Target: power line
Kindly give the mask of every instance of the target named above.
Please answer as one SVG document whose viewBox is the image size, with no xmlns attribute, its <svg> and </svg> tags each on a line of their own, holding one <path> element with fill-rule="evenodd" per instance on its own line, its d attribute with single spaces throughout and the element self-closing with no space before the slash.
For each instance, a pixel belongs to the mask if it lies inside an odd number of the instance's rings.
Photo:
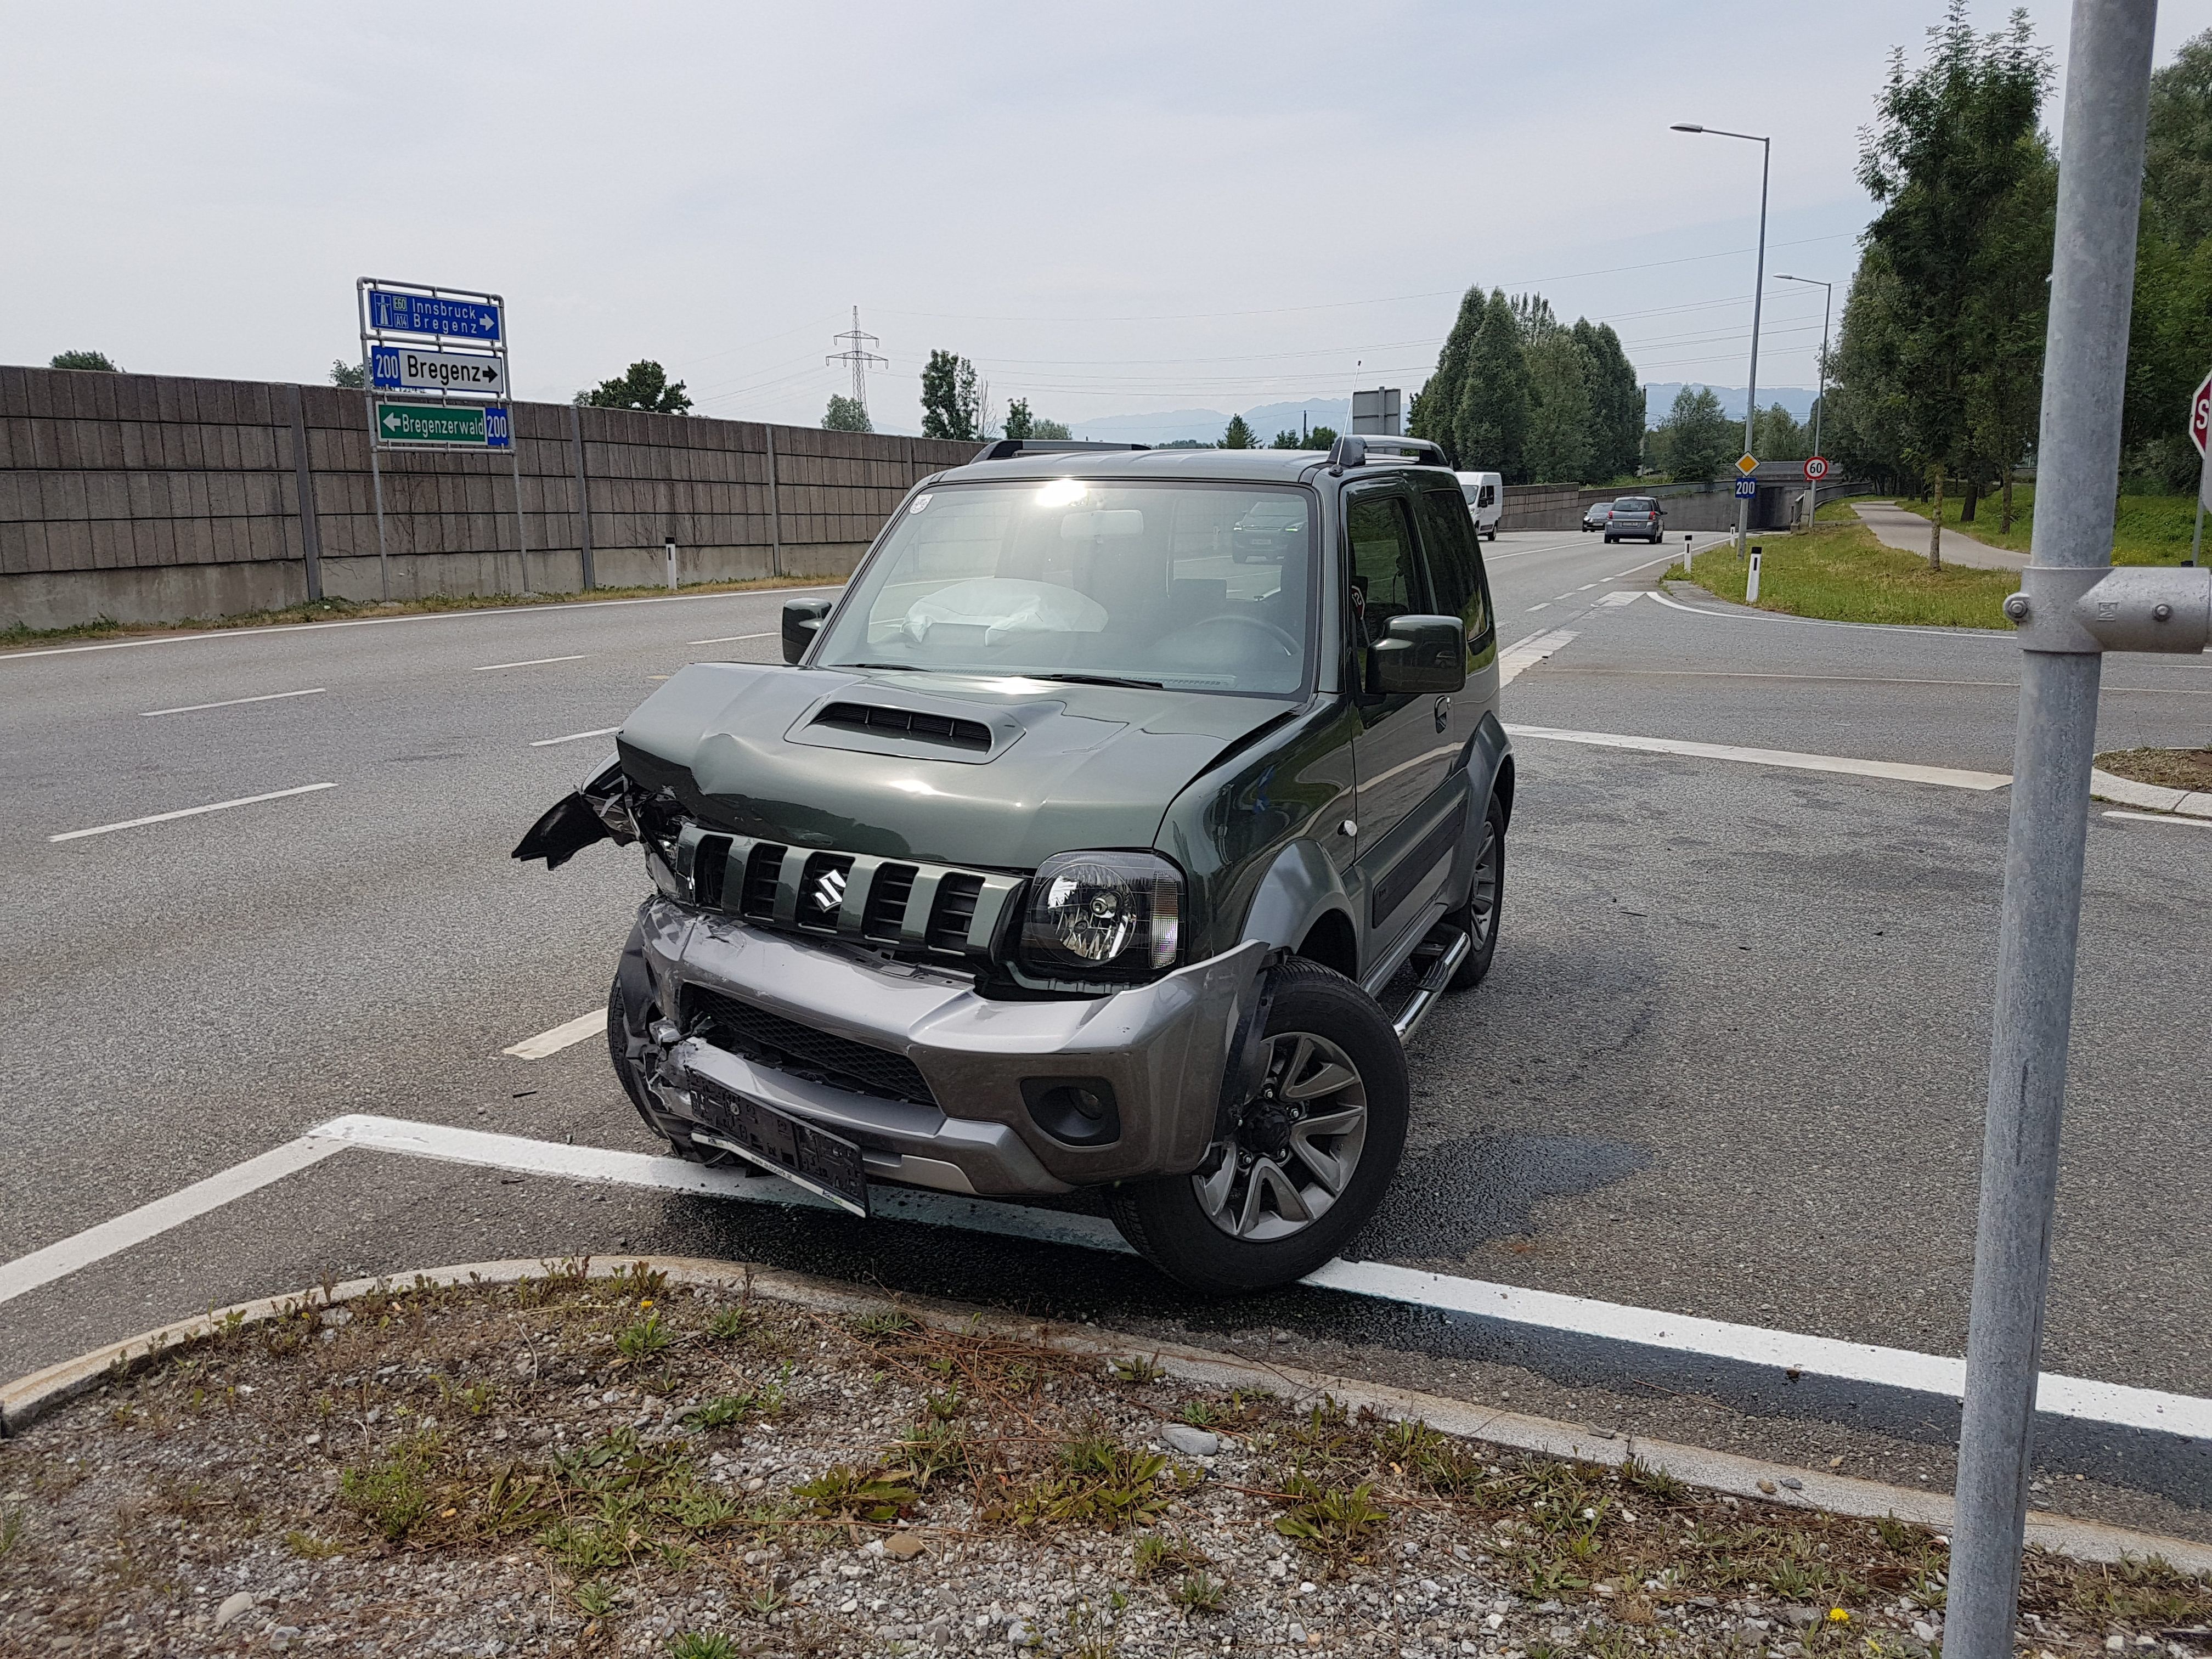
<svg viewBox="0 0 2212 1659">
<path fill-rule="evenodd" d="M 864 416 L 866 411 L 866 372 L 870 364 L 888 367 L 889 359 L 867 351 L 867 346 L 880 344 L 879 337 L 861 331 L 857 305 L 852 307 L 852 327 L 848 332 L 833 337 L 834 340 L 846 343 L 846 350 L 829 356 L 824 361 L 833 366 L 842 362 L 850 366 L 852 399 L 860 405 Z"/>
</svg>

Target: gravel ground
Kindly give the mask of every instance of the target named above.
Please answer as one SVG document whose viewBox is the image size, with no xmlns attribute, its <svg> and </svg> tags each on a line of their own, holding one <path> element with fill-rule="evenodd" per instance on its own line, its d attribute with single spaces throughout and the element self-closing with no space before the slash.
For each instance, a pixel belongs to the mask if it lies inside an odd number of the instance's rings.
<svg viewBox="0 0 2212 1659">
<path fill-rule="evenodd" d="M 845 1319 L 725 1290 L 676 1290 L 642 1267 L 611 1279 L 559 1268 L 519 1285 L 398 1289 L 332 1308 L 317 1297 L 122 1375 L 0 1446 L 0 1655 L 648 1654 L 696 1659 L 755 1655 L 1030 1652 L 1081 1659 L 1226 1651 L 1622 1659 L 1636 1654 L 1927 1655 L 1939 1642 L 1947 1540 L 1896 1522 L 1870 1523 L 1698 1492 L 1651 1468 L 1573 1466 L 1346 1412 L 1330 1401 L 1191 1391 L 1142 1360 L 1105 1366 L 988 1333 L 923 1324 L 895 1309 Z M 2150 1561 L 2108 1569 L 2030 1555 L 2023 1652 L 2203 1651 L 2212 1586 Z"/>
</svg>

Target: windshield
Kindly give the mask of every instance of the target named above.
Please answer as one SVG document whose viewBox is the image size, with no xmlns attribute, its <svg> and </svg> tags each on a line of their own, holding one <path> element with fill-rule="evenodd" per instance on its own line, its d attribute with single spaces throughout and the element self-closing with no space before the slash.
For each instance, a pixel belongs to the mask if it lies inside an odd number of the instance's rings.
<svg viewBox="0 0 2212 1659">
<path fill-rule="evenodd" d="M 915 496 L 841 605 L 814 662 L 823 667 L 903 667 L 928 672 L 1124 680 L 1180 689 L 1279 695 L 1296 692 L 1304 681 L 1312 496 L 1294 487 L 1054 480 L 943 487 Z"/>
</svg>

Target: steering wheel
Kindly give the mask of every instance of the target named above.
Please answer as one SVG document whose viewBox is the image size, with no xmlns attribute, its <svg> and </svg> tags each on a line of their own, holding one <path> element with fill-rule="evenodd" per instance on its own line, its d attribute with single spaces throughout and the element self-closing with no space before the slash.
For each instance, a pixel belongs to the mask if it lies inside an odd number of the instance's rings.
<svg viewBox="0 0 2212 1659">
<path fill-rule="evenodd" d="M 1302 648 L 1298 641 L 1282 629 L 1261 618 L 1232 611 L 1220 613 L 1205 619 L 1182 632 L 1188 633 L 1222 624 L 1228 624 L 1256 630 L 1279 644 L 1287 654 L 1295 658 L 1302 655 Z"/>
</svg>

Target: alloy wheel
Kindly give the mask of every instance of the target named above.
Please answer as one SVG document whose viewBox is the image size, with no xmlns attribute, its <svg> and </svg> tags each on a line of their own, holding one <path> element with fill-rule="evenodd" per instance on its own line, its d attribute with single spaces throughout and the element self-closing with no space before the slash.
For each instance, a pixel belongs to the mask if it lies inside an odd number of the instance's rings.
<svg viewBox="0 0 2212 1659">
<path fill-rule="evenodd" d="M 1288 1237 L 1313 1224 L 1328 1211 L 1352 1180 L 1364 1144 L 1368 1117 L 1365 1087 L 1357 1067 L 1341 1048 L 1317 1034 L 1293 1031 L 1267 1037 L 1263 1083 L 1242 1112 L 1235 1134 L 1212 1149 L 1206 1164 L 1190 1177 L 1201 1209 L 1217 1228 L 1237 1239 L 1260 1243 Z"/>
</svg>

